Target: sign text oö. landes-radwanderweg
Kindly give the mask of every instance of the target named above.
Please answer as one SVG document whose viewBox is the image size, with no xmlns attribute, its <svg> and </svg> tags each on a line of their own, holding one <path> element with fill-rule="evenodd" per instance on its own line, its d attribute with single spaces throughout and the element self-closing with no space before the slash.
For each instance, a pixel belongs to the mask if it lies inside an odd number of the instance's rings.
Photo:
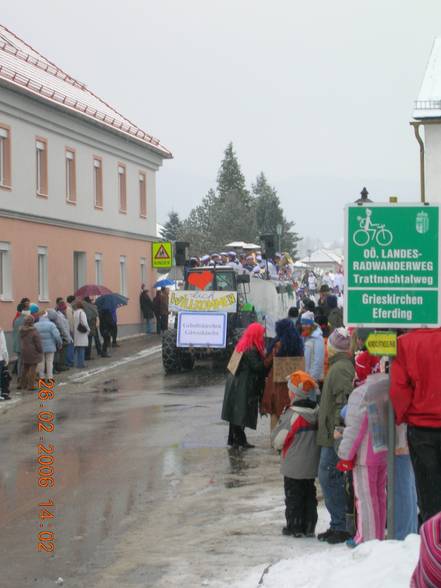
<svg viewBox="0 0 441 588">
<path fill-rule="evenodd" d="M 346 246 L 345 257 L 346 273 L 345 324 L 356 326 L 362 325 L 389 328 L 426 326 L 438 326 L 440 321 L 439 272 L 440 243 L 439 234 L 439 206 L 412 204 L 407 205 L 387 204 L 351 205 L 346 208 Z"/>
</svg>

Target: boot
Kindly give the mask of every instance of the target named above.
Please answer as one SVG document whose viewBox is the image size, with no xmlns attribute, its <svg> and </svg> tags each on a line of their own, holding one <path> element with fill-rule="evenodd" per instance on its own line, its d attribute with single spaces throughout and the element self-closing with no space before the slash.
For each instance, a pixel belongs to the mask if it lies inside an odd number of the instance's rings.
<svg viewBox="0 0 441 588">
<path fill-rule="evenodd" d="M 304 528 L 305 536 L 310 538 L 315 536 L 315 531 L 316 523 L 312 521 L 307 521 Z"/>
<path fill-rule="evenodd" d="M 345 531 L 333 530 L 331 532 L 325 540 L 327 543 L 331 544 L 335 544 L 344 543 L 349 539 L 351 538 L 350 534 Z"/>
<path fill-rule="evenodd" d="M 333 530 L 329 528 L 327 531 L 320 533 L 317 535 L 317 539 L 322 542 L 326 541 L 329 536 L 332 532 L 333 534 Z"/>
<path fill-rule="evenodd" d="M 288 526 L 291 530 L 293 536 L 297 538 L 304 537 L 304 522 L 302 517 L 294 517 Z"/>
</svg>

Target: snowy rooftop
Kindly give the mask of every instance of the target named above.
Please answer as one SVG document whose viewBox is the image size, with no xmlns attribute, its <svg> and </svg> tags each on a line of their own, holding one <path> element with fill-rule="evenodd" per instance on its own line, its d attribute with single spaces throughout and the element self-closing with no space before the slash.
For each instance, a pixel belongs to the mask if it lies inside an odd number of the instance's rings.
<svg viewBox="0 0 441 588">
<path fill-rule="evenodd" d="M 37 97 L 49 103 L 54 104 L 68 111 L 78 114 L 103 126 L 130 137 L 148 146 L 166 158 L 172 158 L 171 152 L 156 139 L 139 128 L 109 105 L 90 91 L 85 85 L 67 74 L 2 25 L 0 25 L 0 83 Z"/>
<path fill-rule="evenodd" d="M 414 107 L 413 116 L 416 119 L 437 118 L 441 117 L 441 37 L 437 37 L 434 42 L 428 64 L 425 73 L 422 85 Z"/>
</svg>

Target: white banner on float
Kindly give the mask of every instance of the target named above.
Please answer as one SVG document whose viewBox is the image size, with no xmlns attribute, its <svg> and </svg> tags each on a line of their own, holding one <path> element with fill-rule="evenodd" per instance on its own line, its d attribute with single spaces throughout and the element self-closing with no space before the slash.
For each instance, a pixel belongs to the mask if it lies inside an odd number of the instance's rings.
<svg viewBox="0 0 441 588">
<path fill-rule="evenodd" d="M 223 291 L 188 291 L 190 290 L 181 291 L 177 290 L 170 293 L 169 310 L 177 312 L 184 311 L 209 312 L 227 312 L 232 313 L 237 312 L 237 292 Z"/>
<path fill-rule="evenodd" d="M 180 312 L 178 316 L 177 347 L 195 347 L 226 348 L 227 323 L 227 313 L 216 313 L 208 312 L 204 313 Z"/>
</svg>

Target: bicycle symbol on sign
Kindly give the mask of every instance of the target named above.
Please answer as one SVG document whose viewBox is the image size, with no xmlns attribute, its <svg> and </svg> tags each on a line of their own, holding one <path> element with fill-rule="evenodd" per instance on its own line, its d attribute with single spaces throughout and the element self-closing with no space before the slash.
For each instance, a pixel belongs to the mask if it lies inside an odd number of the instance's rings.
<svg viewBox="0 0 441 588">
<path fill-rule="evenodd" d="M 366 218 L 359 216 L 357 218 L 360 228 L 354 232 L 353 237 L 354 243 L 359 246 L 365 246 L 372 242 L 376 241 L 378 245 L 383 247 L 392 244 L 393 236 L 391 231 L 385 228 L 385 225 L 373 223 L 371 218 L 372 214 L 372 210 L 366 208 Z"/>
</svg>

